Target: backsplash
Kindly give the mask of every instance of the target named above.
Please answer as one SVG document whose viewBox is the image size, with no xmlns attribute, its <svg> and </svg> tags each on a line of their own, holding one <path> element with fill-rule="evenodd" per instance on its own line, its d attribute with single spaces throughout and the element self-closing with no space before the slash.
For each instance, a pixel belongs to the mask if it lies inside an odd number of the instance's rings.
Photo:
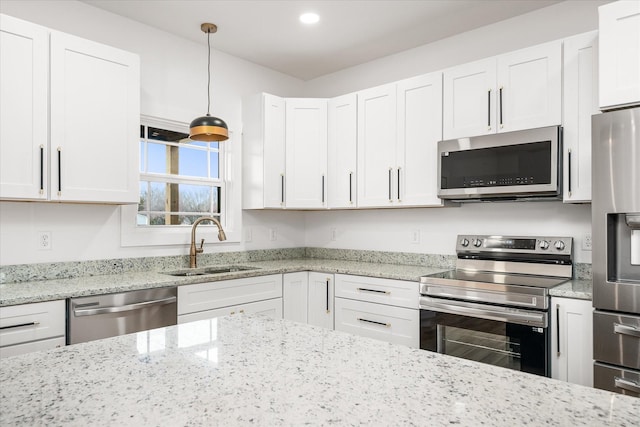
<svg viewBox="0 0 640 427">
<path fill-rule="evenodd" d="M 280 249 L 253 250 L 237 252 L 205 253 L 198 256 L 199 265 L 239 264 L 247 262 L 310 258 L 311 259 L 332 259 L 383 264 L 414 265 L 442 268 L 454 268 L 456 260 L 455 255 L 445 255 L 361 250 L 317 248 L 286 248 Z M 130 272 L 159 271 L 188 268 L 189 264 L 189 255 L 179 256 L 148 257 L 69 262 L 9 265 L 0 267 L 0 283 L 18 283 L 23 282 L 125 273 Z M 576 263 L 573 272 L 575 279 L 592 280 L 591 264 Z"/>
</svg>

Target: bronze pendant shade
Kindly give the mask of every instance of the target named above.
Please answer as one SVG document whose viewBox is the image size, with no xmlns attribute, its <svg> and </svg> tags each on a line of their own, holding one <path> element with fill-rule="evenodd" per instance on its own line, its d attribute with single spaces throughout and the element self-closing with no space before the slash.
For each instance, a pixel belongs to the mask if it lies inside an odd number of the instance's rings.
<svg viewBox="0 0 640 427">
<path fill-rule="evenodd" d="M 217 25 L 209 23 L 202 23 L 201 30 L 207 34 L 208 48 L 208 77 L 207 94 L 208 102 L 206 115 L 194 119 L 190 124 L 190 139 L 198 141 L 223 141 L 228 139 L 228 128 L 226 123 L 222 119 L 211 116 L 209 112 L 210 108 L 210 93 L 211 71 L 210 63 L 211 61 L 210 34 L 217 32 Z"/>
</svg>

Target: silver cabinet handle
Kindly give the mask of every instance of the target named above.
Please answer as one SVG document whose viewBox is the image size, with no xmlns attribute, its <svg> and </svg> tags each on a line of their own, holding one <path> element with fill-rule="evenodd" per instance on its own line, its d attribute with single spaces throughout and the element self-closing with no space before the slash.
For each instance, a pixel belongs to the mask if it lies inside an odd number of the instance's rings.
<svg viewBox="0 0 640 427">
<path fill-rule="evenodd" d="M 330 313 L 329 304 L 329 292 L 330 280 L 328 277 L 326 280 L 326 313 Z"/>
<path fill-rule="evenodd" d="M 38 321 L 34 321 L 32 322 L 12 325 L 0 327 L 0 330 L 6 330 L 10 329 L 23 327 L 36 326 L 40 324 L 40 322 Z"/>
<path fill-rule="evenodd" d="M 491 130 L 491 94 L 492 90 L 490 89 L 488 89 L 488 130 Z"/>
<path fill-rule="evenodd" d="M 44 147 L 45 146 L 41 145 L 39 146 L 40 150 L 40 186 L 39 193 L 42 194 L 44 193 Z"/>
<path fill-rule="evenodd" d="M 401 190 L 401 181 L 400 183 L 401 177 L 401 169 L 402 168 L 398 167 L 397 172 L 397 201 L 400 202 L 401 202 L 400 196 Z"/>
<path fill-rule="evenodd" d="M 557 356 L 561 356 L 560 345 L 560 305 L 556 303 L 556 338 L 557 352 Z"/>
<path fill-rule="evenodd" d="M 281 205 L 284 205 L 285 199 L 285 187 L 284 174 L 281 174 Z"/>
<path fill-rule="evenodd" d="M 62 195 L 61 194 L 61 153 L 62 149 L 61 147 L 57 147 L 58 167 L 58 196 Z"/>
<path fill-rule="evenodd" d="M 388 190 L 389 202 L 392 202 L 392 170 L 393 170 L 390 166 L 388 173 L 389 186 Z"/>
<path fill-rule="evenodd" d="M 357 288 L 357 290 L 363 292 L 367 292 L 383 294 L 389 294 L 392 292 L 388 291 L 378 290 L 363 288 Z"/>
<path fill-rule="evenodd" d="M 357 318 L 358 321 L 374 324 L 386 327 L 390 327 L 391 325 L 390 323 L 386 323 L 375 321 L 370 320 L 361 318 Z"/>
<path fill-rule="evenodd" d="M 615 377 L 614 380 L 614 386 L 621 389 L 637 393 L 640 393 L 640 383 L 633 381 L 617 377 Z"/>
<path fill-rule="evenodd" d="M 571 169 L 572 163 L 572 150 L 568 148 L 568 169 L 567 173 L 568 181 L 568 195 L 571 196 L 572 190 L 572 167 Z"/>
<path fill-rule="evenodd" d="M 114 313 L 136 310 L 156 305 L 164 305 L 176 302 L 177 298 L 173 296 L 167 298 L 156 300 L 148 301 L 120 306 L 114 306 L 90 309 L 91 308 L 81 309 L 74 308 L 74 316 L 84 316 Z"/>
<path fill-rule="evenodd" d="M 614 333 L 631 336 L 640 338 L 640 328 L 636 327 L 636 326 L 614 323 Z"/>
<path fill-rule="evenodd" d="M 321 199 L 323 205 L 325 202 L 325 175 L 322 175 L 322 181 L 321 192 L 322 192 Z"/>
<path fill-rule="evenodd" d="M 499 120 L 500 128 L 503 128 L 503 89 L 502 85 L 499 89 Z"/>
</svg>

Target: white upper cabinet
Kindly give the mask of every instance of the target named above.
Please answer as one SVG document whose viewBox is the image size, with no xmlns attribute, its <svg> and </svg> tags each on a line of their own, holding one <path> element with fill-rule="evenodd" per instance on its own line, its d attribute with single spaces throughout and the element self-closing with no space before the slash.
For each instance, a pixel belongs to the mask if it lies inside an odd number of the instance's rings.
<svg viewBox="0 0 640 427">
<path fill-rule="evenodd" d="M 443 139 L 447 140 L 460 137 L 483 135 L 496 132 L 496 97 L 495 93 L 496 79 L 496 62 L 494 58 L 466 64 L 449 69 L 444 72 L 444 96 Z"/>
<path fill-rule="evenodd" d="M 442 200 L 437 197 L 437 142 L 442 139 L 442 73 L 438 72 L 404 80 L 397 83 L 397 118 L 396 180 L 395 199 L 400 206 L 442 206 Z"/>
<path fill-rule="evenodd" d="M 285 134 L 286 148 L 286 176 L 285 183 L 287 208 L 322 208 L 327 206 L 327 101 L 323 99 L 286 99 L 286 130 Z"/>
<path fill-rule="evenodd" d="M 2 130 L 0 141 L 2 156 L 1 199 L 48 200 L 96 203 L 137 203 L 139 199 L 138 191 L 139 115 L 139 57 L 133 54 L 73 36 L 53 31 L 3 15 L 1 22 L 1 47 Z"/>
<path fill-rule="evenodd" d="M 46 200 L 48 191 L 48 67 L 49 34 L 48 29 L 0 14 L 0 104 L 0 198 L 5 199 L 13 199 Z"/>
<path fill-rule="evenodd" d="M 357 108 L 358 120 L 357 150 L 358 154 L 357 181 L 358 207 L 389 207 L 394 205 L 394 190 L 397 177 L 396 158 L 396 139 L 397 135 L 396 120 L 396 84 L 389 84 L 357 92 L 358 104 Z"/>
<path fill-rule="evenodd" d="M 328 208 L 356 208 L 356 200 L 357 178 L 356 174 L 357 166 L 357 94 L 349 94 L 328 100 Z"/>
<path fill-rule="evenodd" d="M 640 1 L 616 1 L 599 7 L 599 79 L 599 104 L 602 110 L 640 104 Z"/>
<path fill-rule="evenodd" d="M 561 125 L 562 69 L 562 41 L 555 41 L 449 69 L 444 72 L 444 112 L 443 139 L 449 139 L 557 125 Z"/>
<path fill-rule="evenodd" d="M 50 199 L 64 201 L 89 201 L 137 203 L 139 199 L 138 175 L 139 171 L 139 127 L 140 121 L 139 60 L 137 55 L 62 33 L 52 32 L 51 37 L 51 173 L 53 186 Z"/>
<path fill-rule="evenodd" d="M 593 31 L 571 37 L 564 40 L 564 58 L 563 71 L 564 75 L 563 130 L 563 181 L 564 191 L 563 198 L 564 202 L 591 202 L 591 116 L 598 113 L 598 31 Z"/>
<path fill-rule="evenodd" d="M 243 99 L 243 209 L 285 208 L 285 113 L 285 99 L 265 93 L 261 93 Z"/>
</svg>

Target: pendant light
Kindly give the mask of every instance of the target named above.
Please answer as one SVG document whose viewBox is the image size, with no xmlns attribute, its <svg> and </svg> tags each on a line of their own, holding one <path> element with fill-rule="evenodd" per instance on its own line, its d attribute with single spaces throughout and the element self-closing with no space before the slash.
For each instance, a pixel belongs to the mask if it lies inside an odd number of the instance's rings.
<svg viewBox="0 0 640 427">
<path fill-rule="evenodd" d="M 211 33 L 217 32 L 217 25 L 210 23 L 202 23 L 201 30 L 207 34 L 208 56 L 208 75 L 207 96 L 208 102 L 206 115 L 197 118 L 192 121 L 190 125 L 190 139 L 198 141 L 223 141 L 228 139 L 228 128 L 226 123 L 221 119 L 210 115 L 210 107 L 211 61 L 211 56 L 210 37 Z"/>
</svg>

